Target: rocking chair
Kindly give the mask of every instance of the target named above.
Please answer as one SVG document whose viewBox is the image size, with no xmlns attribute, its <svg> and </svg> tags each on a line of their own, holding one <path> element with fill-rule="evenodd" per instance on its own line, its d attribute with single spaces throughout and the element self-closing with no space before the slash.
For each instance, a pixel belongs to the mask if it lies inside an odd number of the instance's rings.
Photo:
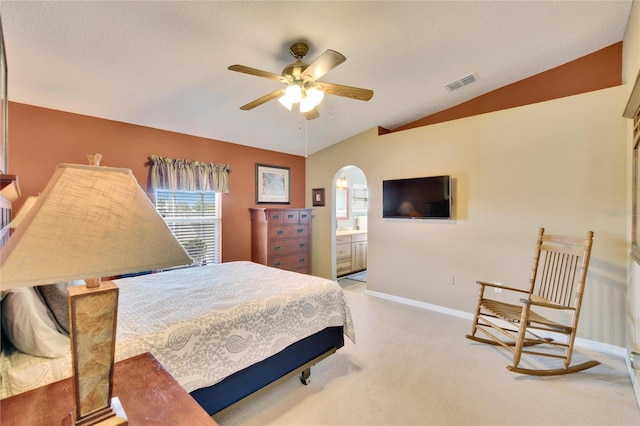
<svg viewBox="0 0 640 426">
<path fill-rule="evenodd" d="M 543 376 L 560 375 L 585 370 L 601 363 L 591 360 L 571 366 L 572 355 L 582 301 L 593 238 L 593 232 L 589 231 L 584 238 L 544 234 L 544 228 L 540 228 L 537 241 L 528 290 L 509 287 L 496 283 L 477 281 L 480 286 L 479 298 L 471 333 L 465 337 L 478 342 L 501 346 L 513 353 L 513 363 L 506 368 L 513 372 Z M 563 360 L 564 368 L 537 369 L 519 367 L 522 354 L 529 354 L 555 358 Z M 489 299 L 485 291 L 493 287 L 498 292 L 505 291 L 505 295 L 519 293 L 523 295 L 519 304 Z M 489 338 L 475 336 L 477 332 L 484 334 Z M 553 316 L 553 320 L 541 315 Z M 528 349 L 534 347 L 541 350 Z"/>
</svg>

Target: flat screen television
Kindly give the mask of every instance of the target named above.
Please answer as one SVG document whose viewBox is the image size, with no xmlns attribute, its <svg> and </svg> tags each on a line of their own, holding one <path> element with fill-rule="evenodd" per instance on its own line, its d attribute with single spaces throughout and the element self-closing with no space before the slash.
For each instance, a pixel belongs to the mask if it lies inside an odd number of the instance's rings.
<svg viewBox="0 0 640 426">
<path fill-rule="evenodd" d="M 383 218 L 435 219 L 451 219 L 451 181 L 450 176 L 434 176 L 432 177 L 424 177 L 388 180 L 383 180 Z"/>
</svg>

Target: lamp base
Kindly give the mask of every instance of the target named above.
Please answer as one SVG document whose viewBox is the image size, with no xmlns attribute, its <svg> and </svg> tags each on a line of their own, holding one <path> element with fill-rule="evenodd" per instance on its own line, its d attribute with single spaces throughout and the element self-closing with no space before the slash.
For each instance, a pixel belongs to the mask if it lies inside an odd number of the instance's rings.
<svg viewBox="0 0 640 426">
<path fill-rule="evenodd" d="M 118 397 L 111 398 L 111 406 L 97 412 L 82 419 L 75 419 L 75 411 L 70 412 L 71 424 L 77 426 L 115 426 L 128 425 L 128 421 L 122 405 Z"/>
<path fill-rule="evenodd" d="M 118 422 L 112 394 L 112 379 L 115 345 L 118 293 L 118 288 L 113 282 L 107 281 L 100 285 L 99 281 L 86 286 L 71 286 L 67 288 L 70 313 L 69 317 L 73 368 L 73 378 L 76 406 L 73 423 L 81 426 L 97 424 L 112 425 L 126 424 L 126 420 Z M 116 404 L 123 413 L 120 403 L 116 399 Z M 110 423 L 100 423 L 107 420 Z M 111 422 L 112 417 L 116 422 Z"/>
</svg>

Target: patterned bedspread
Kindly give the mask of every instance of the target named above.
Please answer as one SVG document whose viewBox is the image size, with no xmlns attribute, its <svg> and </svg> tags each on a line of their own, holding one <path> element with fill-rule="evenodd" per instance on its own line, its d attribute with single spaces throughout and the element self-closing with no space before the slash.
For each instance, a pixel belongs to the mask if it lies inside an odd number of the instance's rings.
<svg viewBox="0 0 640 426">
<path fill-rule="evenodd" d="M 238 261 L 196 268 L 192 268 L 117 280 L 120 289 L 116 351 L 116 361 L 150 351 L 188 392 L 217 383 L 229 375 L 273 355 L 293 343 L 330 326 L 344 326 L 344 334 L 355 343 L 355 338 L 351 316 L 343 291 L 334 281 L 272 268 L 250 262 Z M 3 397 L 22 392 L 71 375 L 70 357 L 52 360 L 16 353 L 3 360 Z"/>
</svg>

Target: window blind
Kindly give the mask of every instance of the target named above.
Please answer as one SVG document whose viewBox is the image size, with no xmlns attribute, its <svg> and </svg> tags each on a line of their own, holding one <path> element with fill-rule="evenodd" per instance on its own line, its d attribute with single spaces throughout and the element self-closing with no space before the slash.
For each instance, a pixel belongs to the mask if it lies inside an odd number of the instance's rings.
<svg viewBox="0 0 640 426">
<path fill-rule="evenodd" d="M 221 198 L 217 192 L 156 190 L 156 208 L 183 247 L 194 260 L 194 266 L 203 266 L 209 264 L 221 263 Z"/>
</svg>

